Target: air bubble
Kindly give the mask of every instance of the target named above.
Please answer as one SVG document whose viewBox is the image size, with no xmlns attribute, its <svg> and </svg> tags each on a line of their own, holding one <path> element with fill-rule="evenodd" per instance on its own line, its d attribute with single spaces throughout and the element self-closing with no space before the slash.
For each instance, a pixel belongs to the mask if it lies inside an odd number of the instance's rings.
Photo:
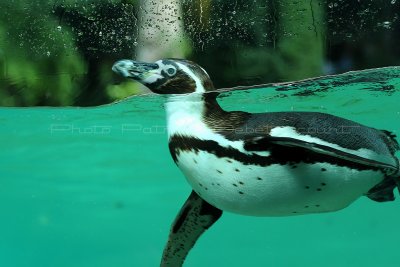
<svg viewBox="0 0 400 267">
<path fill-rule="evenodd" d="M 393 24 L 389 21 L 385 21 L 381 23 L 378 23 L 378 26 L 380 26 L 386 29 L 390 29 L 391 28 L 391 24 Z"/>
</svg>

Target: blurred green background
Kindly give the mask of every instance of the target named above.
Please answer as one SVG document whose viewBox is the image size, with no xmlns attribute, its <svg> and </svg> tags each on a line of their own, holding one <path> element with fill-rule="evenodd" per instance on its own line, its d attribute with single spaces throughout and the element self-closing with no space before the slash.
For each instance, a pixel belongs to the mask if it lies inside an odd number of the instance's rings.
<svg viewBox="0 0 400 267">
<path fill-rule="evenodd" d="M 327 74 L 339 73 L 351 70 L 386 66 L 399 64 L 399 1 L 393 0 L 334 1 L 314 0 L 192 0 L 154 1 L 146 0 L 56 1 L 34 0 L 17 0 L 0 2 L 0 106 L 93 106 L 111 102 L 144 91 L 138 84 L 121 80 L 110 71 L 113 62 L 122 58 L 133 58 L 151 61 L 167 57 L 179 57 L 191 59 L 201 64 L 209 72 L 217 88 L 295 80 Z"/>
</svg>

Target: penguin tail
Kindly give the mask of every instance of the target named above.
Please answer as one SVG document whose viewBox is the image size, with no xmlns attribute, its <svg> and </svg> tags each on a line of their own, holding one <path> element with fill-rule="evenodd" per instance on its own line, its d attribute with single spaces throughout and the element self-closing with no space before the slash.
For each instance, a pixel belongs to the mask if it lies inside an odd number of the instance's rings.
<svg viewBox="0 0 400 267">
<path fill-rule="evenodd" d="M 385 130 L 381 130 L 384 135 L 384 140 L 393 156 L 397 161 L 396 167 L 394 171 L 394 173 L 389 176 L 395 183 L 400 193 L 400 159 L 395 156 L 395 155 L 399 150 L 400 152 L 400 145 L 398 141 L 397 140 L 397 136 L 392 132 Z"/>
<path fill-rule="evenodd" d="M 394 175 L 394 180 L 396 181 L 397 187 L 399 191 L 400 194 L 400 159 L 397 159 L 397 174 Z"/>
<path fill-rule="evenodd" d="M 385 176 L 384 180 L 368 191 L 367 196 L 369 198 L 374 201 L 379 202 L 384 202 L 391 201 L 395 200 L 394 190 L 397 186 L 397 188 L 400 194 L 400 160 L 396 158 L 397 160 L 397 165 L 395 170 L 389 174 L 385 175 Z"/>
<path fill-rule="evenodd" d="M 396 135 L 392 132 L 385 130 L 381 130 L 384 136 L 384 140 L 385 142 L 388 146 L 392 154 L 394 154 L 398 151 L 400 150 L 400 146 L 396 138 Z"/>
</svg>

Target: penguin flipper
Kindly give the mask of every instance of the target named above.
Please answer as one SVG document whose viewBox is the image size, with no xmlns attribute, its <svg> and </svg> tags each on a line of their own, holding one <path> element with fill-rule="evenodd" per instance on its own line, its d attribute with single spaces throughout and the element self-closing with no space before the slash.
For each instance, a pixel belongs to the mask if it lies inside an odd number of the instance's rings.
<svg viewBox="0 0 400 267">
<path fill-rule="evenodd" d="M 169 235 L 168 241 L 164 249 L 160 267 L 178 267 L 182 266 L 187 255 L 200 236 L 220 218 L 222 214 L 222 210 L 216 208 L 205 201 L 193 191 L 192 192 L 184 204 L 172 225 Z"/>
<path fill-rule="evenodd" d="M 263 136 L 263 137 L 254 138 L 246 141 L 244 145 L 244 148 L 249 151 L 260 151 L 269 150 L 272 145 L 289 148 L 295 148 L 302 149 L 306 152 L 307 151 L 316 153 L 321 155 L 330 156 L 352 162 L 358 163 L 367 166 L 371 166 L 386 169 L 388 173 L 395 173 L 399 171 L 398 166 L 396 166 L 397 160 L 392 156 L 383 158 L 382 160 L 378 159 L 364 157 L 354 154 L 329 146 L 288 137 Z"/>
</svg>

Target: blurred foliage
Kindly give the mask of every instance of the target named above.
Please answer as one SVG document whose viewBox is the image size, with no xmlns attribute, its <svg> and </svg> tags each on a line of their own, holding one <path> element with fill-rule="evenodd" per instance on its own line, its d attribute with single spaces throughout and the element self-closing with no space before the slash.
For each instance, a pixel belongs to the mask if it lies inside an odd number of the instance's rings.
<svg viewBox="0 0 400 267">
<path fill-rule="evenodd" d="M 349 1 L 341 0 L 339 1 L 328 1 L 326 4 L 327 8 L 327 29 L 326 54 L 329 59 L 340 64 L 344 57 L 350 58 L 353 64 L 353 68 L 358 69 L 379 67 L 399 64 L 400 52 L 398 48 L 400 44 L 400 23 L 399 19 L 400 11 L 400 1 L 396 0 L 379 0 Z M 349 70 L 345 68 L 343 71 Z"/>
<path fill-rule="evenodd" d="M 0 2 L 0 8 L 5 13 L 0 18 L 0 65 L 2 69 L 0 80 L 0 104 L 4 106 L 61 105 L 97 105 L 107 103 L 113 100 L 112 95 L 107 95 L 107 89 L 113 81 L 110 67 L 115 60 L 124 57 L 132 57 L 134 50 L 134 41 L 136 33 L 136 20 L 134 1 L 101 1 L 97 3 L 84 1 L 57 1 L 52 5 L 47 1 L 36 1 L 30 2 L 21 0 L 10 2 Z M 125 96 L 137 91 L 132 83 L 131 88 L 127 88 Z M 119 95 L 125 95 L 121 91 Z M 39 12 L 30 12 L 34 10 Z"/>
<path fill-rule="evenodd" d="M 58 24 L 55 17 L 44 17 L 41 12 L 28 17 L 25 10 L 42 10 L 46 5 L 27 3 L 20 1 L 14 2 L 1 2 L 0 7 L 4 15 L 0 16 L 0 64 L 2 68 L 0 79 L 0 101 L 2 105 L 12 106 L 45 105 L 67 105 L 71 103 L 82 76 L 76 76 L 84 73 L 85 64 L 80 55 L 73 47 L 73 35 L 69 32 L 61 32 L 51 27 Z M 57 51 L 57 57 L 52 56 L 53 51 Z"/>
<path fill-rule="evenodd" d="M 83 106 L 104 104 L 139 92 L 138 84 L 122 80 L 110 71 L 113 62 L 122 58 L 135 58 L 142 55 L 138 44 L 140 31 L 147 31 L 148 36 L 144 43 L 156 49 L 162 46 L 162 42 L 169 42 L 170 52 L 162 50 L 162 57 L 169 57 L 171 51 L 181 50 L 182 54 L 202 65 L 210 74 L 216 87 L 226 87 L 303 79 L 309 77 L 358 69 L 398 64 L 400 56 L 399 45 L 399 1 L 369 0 L 359 1 L 331 0 L 180 0 L 178 5 L 175 1 L 135 0 L 118 0 L 84 1 L 70 0 L 56 1 L 34 0 L 0 1 L 1 14 L 0 19 L 0 106 L 28 106 L 47 105 L 54 106 L 77 105 Z M 159 34 L 176 22 L 184 29 L 178 40 L 160 40 Z M 153 5 L 151 17 L 143 5 Z M 180 31 L 172 27 L 172 31 Z"/>
<path fill-rule="evenodd" d="M 184 14 L 188 14 L 185 18 L 186 31 L 192 39 L 200 43 L 196 46 L 203 52 L 193 54 L 193 60 L 201 64 L 210 72 L 217 87 L 228 87 L 243 84 L 250 84 L 293 80 L 322 74 L 323 52 L 323 20 L 324 16 L 323 7 L 320 1 L 299 0 L 295 1 L 290 0 L 270 1 L 257 0 L 251 1 L 242 0 L 232 1 L 225 1 L 216 9 L 210 1 L 195 0 L 195 1 L 183 1 Z M 225 72 L 219 71 L 223 67 Z M 203 14 L 205 9 L 207 17 Z"/>
</svg>

